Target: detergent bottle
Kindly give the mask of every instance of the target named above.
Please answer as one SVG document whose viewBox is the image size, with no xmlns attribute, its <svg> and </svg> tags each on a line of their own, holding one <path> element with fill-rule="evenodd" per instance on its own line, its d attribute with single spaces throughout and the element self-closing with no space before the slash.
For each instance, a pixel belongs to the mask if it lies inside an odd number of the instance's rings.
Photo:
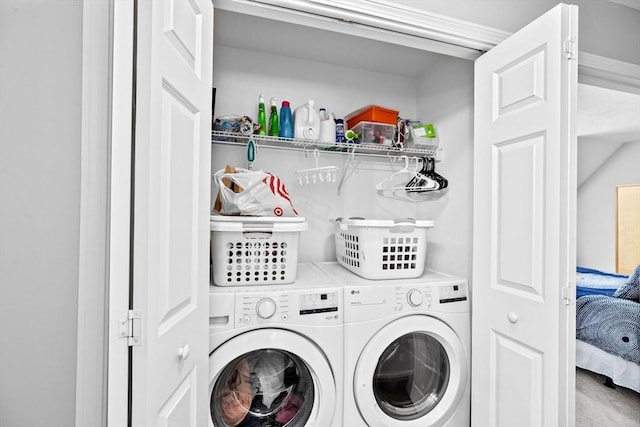
<svg viewBox="0 0 640 427">
<path fill-rule="evenodd" d="M 307 103 L 295 109 L 294 114 L 294 130 L 295 138 L 299 139 L 314 140 L 318 140 L 320 135 L 320 118 L 319 113 L 315 108 L 313 100 L 309 100 Z"/>
<path fill-rule="evenodd" d="M 320 108 L 319 112 L 320 120 L 320 141 L 327 143 L 334 143 L 336 138 L 336 127 L 334 118 L 332 113 L 327 112 L 325 108 Z"/>
<path fill-rule="evenodd" d="M 294 126 L 293 121 L 292 114 L 289 101 L 283 100 L 280 112 L 280 117 L 279 136 L 282 138 L 294 138 Z"/>
</svg>

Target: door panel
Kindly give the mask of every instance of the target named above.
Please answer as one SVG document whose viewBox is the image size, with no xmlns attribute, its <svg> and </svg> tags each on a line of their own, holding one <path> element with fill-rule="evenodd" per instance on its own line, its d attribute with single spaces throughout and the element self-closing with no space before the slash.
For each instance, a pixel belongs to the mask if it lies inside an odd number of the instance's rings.
<svg viewBox="0 0 640 427">
<path fill-rule="evenodd" d="M 492 245 L 497 251 L 494 257 L 496 276 L 496 281 L 491 285 L 496 289 L 518 295 L 525 298 L 541 299 L 543 291 L 541 283 L 541 273 L 542 246 L 538 238 L 541 234 L 542 228 L 541 220 L 543 211 L 542 196 L 542 184 L 544 177 L 541 159 L 544 153 L 544 135 L 525 135 L 513 140 L 496 143 L 493 148 L 494 182 L 492 198 L 498 204 L 493 208 L 502 223 L 496 229 L 496 241 Z M 518 200 L 518 203 L 512 203 L 513 200 Z"/>
<path fill-rule="evenodd" d="M 541 416 L 543 412 L 542 383 L 542 354 L 524 343 L 500 334 L 495 331 L 491 331 L 491 350 L 490 359 L 492 363 L 491 369 L 494 383 L 490 388 L 492 394 L 489 399 L 491 403 L 490 412 L 490 425 L 509 426 L 515 419 L 528 420 L 529 425 L 542 425 Z M 511 369 L 505 370 L 499 368 L 508 365 Z"/>
<path fill-rule="evenodd" d="M 537 102 L 545 101 L 545 63 L 546 51 L 543 45 L 521 56 L 501 69 L 495 71 L 494 80 L 494 86 L 496 90 L 493 103 L 495 110 L 494 118 L 497 119 L 501 116 L 520 109 Z"/>
<path fill-rule="evenodd" d="M 577 64 L 565 51 L 566 41 L 577 37 L 577 6 L 559 5 L 478 59 L 475 70 L 474 208 L 472 375 L 472 420 L 476 426 L 564 426 L 573 424 L 575 307 L 563 300 L 562 294 L 575 283 L 575 221 L 576 175 L 574 121 L 576 108 Z"/>
<path fill-rule="evenodd" d="M 143 345 L 133 347 L 132 414 L 133 426 L 201 426 L 207 424 L 208 390 L 208 311 L 210 132 L 212 64 L 213 10 L 210 0 L 177 0 L 158 2 L 138 1 L 136 96 L 133 271 L 133 307 L 143 313 Z"/>
</svg>

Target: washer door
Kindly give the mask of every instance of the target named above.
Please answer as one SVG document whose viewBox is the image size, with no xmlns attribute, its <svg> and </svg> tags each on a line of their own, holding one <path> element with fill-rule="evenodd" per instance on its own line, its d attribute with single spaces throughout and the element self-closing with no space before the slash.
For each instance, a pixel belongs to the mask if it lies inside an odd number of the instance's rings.
<svg viewBox="0 0 640 427">
<path fill-rule="evenodd" d="M 262 329 L 244 333 L 229 340 L 211 353 L 209 362 L 210 426 L 219 427 L 250 427 L 277 426 L 295 427 L 310 426 L 325 427 L 329 425 L 336 411 L 336 383 L 331 367 L 326 357 L 314 343 L 294 332 L 277 329 Z"/>
<path fill-rule="evenodd" d="M 412 315 L 397 320 L 384 327 L 368 342 L 361 354 L 357 364 L 354 379 L 354 395 L 360 413 L 370 427 L 410 427 L 439 426 L 446 422 L 457 408 L 464 393 L 468 379 L 468 361 L 462 344 L 454 331 L 441 321 L 431 317 L 422 315 Z"/>
</svg>

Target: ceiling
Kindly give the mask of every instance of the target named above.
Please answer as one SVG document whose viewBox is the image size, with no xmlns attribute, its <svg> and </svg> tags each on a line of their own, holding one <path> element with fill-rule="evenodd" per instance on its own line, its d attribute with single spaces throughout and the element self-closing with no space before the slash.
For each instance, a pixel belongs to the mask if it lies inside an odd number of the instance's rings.
<svg viewBox="0 0 640 427">
<path fill-rule="evenodd" d="M 640 141 L 640 94 L 634 94 L 590 85 L 578 84 L 578 113 L 577 134 L 580 140 L 597 140 L 602 142 L 621 143 L 633 141 Z"/>
<path fill-rule="evenodd" d="M 349 37 L 333 32 L 282 22 L 275 26 L 271 20 L 221 10 L 216 12 L 216 30 L 215 44 L 238 47 L 244 49 L 282 55 L 283 50 L 288 56 L 310 60 L 316 60 L 339 65 L 343 65 L 409 77 L 414 77 L 430 67 L 441 55 L 359 37 Z M 577 133 L 581 142 L 589 140 L 604 143 L 619 144 L 631 141 L 640 141 L 640 95 L 583 84 L 578 84 L 578 114 Z M 248 36 L 247 27 L 254 28 L 251 34 L 260 33 L 263 37 L 257 38 Z M 640 6 L 640 0 L 623 0 L 637 2 Z M 387 57 L 391 60 L 380 60 Z"/>
<path fill-rule="evenodd" d="M 611 2 L 615 3 L 632 8 L 638 10 L 640 10 L 640 0 L 608 0 Z"/>
<path fill-rule="evenodd" d="M 577 132 L 578 138 L 577 167 L 577 182 L 578 188 L 603 165 L 625 142 L 640 141 L 640 94 L 635 94 L 608 89 L 590 85 L 578 84 L 578 113 Z"/>
</svg>

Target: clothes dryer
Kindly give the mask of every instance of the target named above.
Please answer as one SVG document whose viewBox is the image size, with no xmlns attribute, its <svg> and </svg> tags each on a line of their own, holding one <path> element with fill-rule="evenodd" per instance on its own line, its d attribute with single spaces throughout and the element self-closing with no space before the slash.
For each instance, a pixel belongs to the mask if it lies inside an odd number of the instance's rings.
<svg viewBox="0 0 640 427">
<path fill-rule="evenodd" d="M 343 288 L 313 264 L 299 264 L 297 278 L 295 284 L 242 287 L 210 287 L 210 358 L 209 362 L 210 426 L 219 427 L 338 427 L 342 427 L 343 375 Z"/>
<path fill-rule="evenodd" d="M 335 263 L 317 263 L 319 267 L 343 284 L 345 302 L 344 425 L 350 427 L 422 427 L 429 426 L 468 427 L 470 423 L 470 312 L 467 280 L 455 277 L 427 271 L 419 278 L 377 281 L 363 279 Z"/>
</svg>

